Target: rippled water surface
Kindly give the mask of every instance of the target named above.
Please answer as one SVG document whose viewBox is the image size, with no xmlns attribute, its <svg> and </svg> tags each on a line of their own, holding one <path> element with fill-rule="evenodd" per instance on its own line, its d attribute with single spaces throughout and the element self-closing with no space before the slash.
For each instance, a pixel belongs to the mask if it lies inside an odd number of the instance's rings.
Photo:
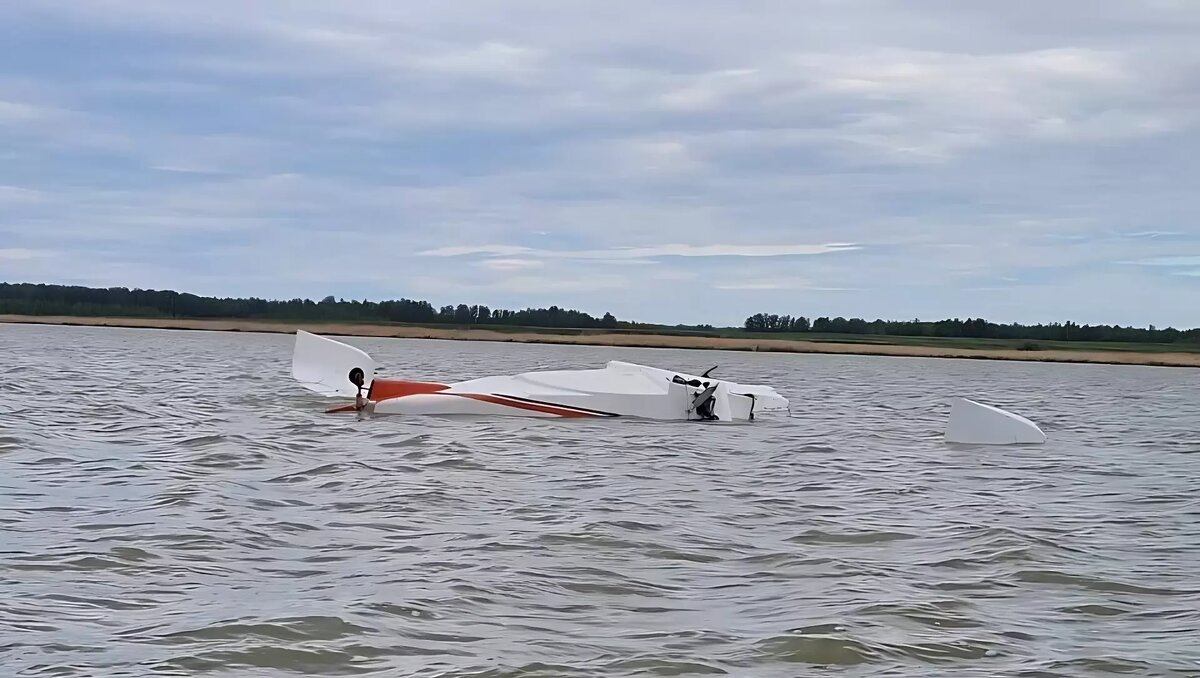
<svg viewBox="0 0 1200 678">
<path fill-rule="evenodd" d="M 448 380 L 533 369 L 593 367 L 614 358 L 697 372 L 719 363 L 718 377 L 772 384 L 792 400 L 792 413 L 745 424 L 403 418 L 321 414 L 326 402 L 294 387 L 289 374 L 292 336 L 0 325 L 0 674 L 7 676 L 298 675 L 476 676 L 802 676 L 962 676 L 1200 675 L 1200 370 L 357 339 L 394 376 Z M 1034 418 L 1051 438 L 1043 447 L 947 446 L 938 440 L 952 394 L 976 397 Z"/>
</svg>

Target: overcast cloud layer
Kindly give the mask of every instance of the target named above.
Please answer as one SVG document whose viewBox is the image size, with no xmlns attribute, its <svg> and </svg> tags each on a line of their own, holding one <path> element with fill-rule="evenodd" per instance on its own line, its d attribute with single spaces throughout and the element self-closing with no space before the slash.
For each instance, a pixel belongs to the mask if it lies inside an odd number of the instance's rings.
<svg viewBox="0 0 1200 678">
<path fill-rule="evenodd" d="M 507 307 L 556 304 L 643 321 L 737 323 L 756 312 L 896 319 L 983 316 L 998 322 L 1056 321 L 1200 327 L 1200 2 L 1185 0 L 1030 3 L 871 0 L 613 3 L 609 2 L 151 2 L 128 0 L 42 0 L 0 5 L 0 280 L 172 288 L 205 294 L 279 297 L 412 298 Z"/>
</svg>

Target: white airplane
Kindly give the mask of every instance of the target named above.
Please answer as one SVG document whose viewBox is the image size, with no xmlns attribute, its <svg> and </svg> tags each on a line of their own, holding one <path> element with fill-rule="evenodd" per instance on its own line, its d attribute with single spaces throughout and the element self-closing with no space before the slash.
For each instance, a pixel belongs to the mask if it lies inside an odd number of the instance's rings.
<svg viewBox="0 0 1200 678">
<path fill-rule="evenodd" d="M 659 420 L 749 421 L 764 413 L 789 412 L 789 401 L 768 385 L 748 385 L 710 377 L 709 371 L 697 376 L 613 359 L 598 369 L 538 371 L 485 377 L 451 383 L 376 377 L 377 364 L 366 352 L 344 343 L 301 330 L 296 333 L 292 362 L 292 376 L 305 388 L 323 396 L 354 398 L 355 402 L 329 408 L 328 412 L 363 412 L 373 415 L 467 415 L 572 418 L 632 417 Z M 1047 437 L 1033 422 L 1014 414 L 964 398 L 954 400 L 945 435 L 946 442 L 986 444 L 1042 443 Z"/>
</svg>

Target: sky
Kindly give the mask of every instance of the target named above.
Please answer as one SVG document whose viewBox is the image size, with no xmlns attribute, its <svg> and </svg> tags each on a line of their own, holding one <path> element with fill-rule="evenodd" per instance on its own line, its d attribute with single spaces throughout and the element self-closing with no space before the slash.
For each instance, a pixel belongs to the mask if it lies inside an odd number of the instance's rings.
<svg viewBox="0 0 1200 678">
<path fill-rule="evenodd" d="M 1187 328 L 1200 326 L 1200 6 L 1195 0 L 1063 0 L 1053 3 L 969 3 L 958 0 L 659 0 L 653 3 L 496 1 L 412 2 L 40 0 L 0 4 L 0 280 L 181 290 L 206 295 L 281 298 L 412 299 L 518 308 L 553 304 L 642 322 L 738 324 L 755 312 L 893 319 L 986 318 L 995 322 L 1073 322 Z"/>
</svg>

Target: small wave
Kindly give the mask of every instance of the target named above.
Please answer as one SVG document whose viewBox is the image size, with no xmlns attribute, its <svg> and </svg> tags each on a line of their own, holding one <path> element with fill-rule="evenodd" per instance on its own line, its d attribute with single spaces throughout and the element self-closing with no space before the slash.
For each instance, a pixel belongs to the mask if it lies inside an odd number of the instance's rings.
<svg viewBox="0 0 1200 678">
<path fill-rule="evenodd" d="M 560 663 L 532 662 L 516 665 L 507 664 L 498 666 L 496 662 L 488 661 L 486 665 L 461 668 L 453 668 L 439 672 L 436 678 L 593 678 L 597 675 L 594 670 Z"/>
<path fill-rule="evenodd" d="M 858 613 L 867 616 L 898 617 L 914 621 L 926 626 L 942 628 L 976 628 L 984 626 L 983 622 L 960 612 L 969 605 L 960 601 L 947 600 L 925 603 L 895 603 L 873 604 L 859 610 Z"/>
<path fill-rule="evenodd" d="M 376 672 L 379 668 L 372 662 L 363 662 L 364 657 L 346 651 L 333 649 L 304 649 L 274 645 L 262 645 L 243 650 L 231 651 L 214 651 L 182 656 L 158 663 L 154 667 L 159 670 L 194 672 L 229 671 L 238 672 L 263 669 L 308 673 L 317 672 L 347 675 L 359 675 Z"/>
<path fill-rule="evenodd" d="M 1059 608 L 1059 611 L 1069 614 L 1102 617 L 1110 617 L 1128 614 L 1131 610 L 1127 608 L 1101 604 L 1084 604 Z"/>
<path fill-rule="evenodd" d="M 73 606 L 86 607 L 119 611 L 128 611 L 153 609 L 159 606 L 158 602 L 150 600 L 116 599 L 100 597 L 84 597 L 65 594 L 47 594 L 41 597 L 46 600 Z"/>
<path fill-rule="evenodd" d="M 1141 595 L 1162 596 L 1183 595 L 1185 592 L 1167 588 L 1142 586 L 1086 575 L 1072 574 L 1054 570 L 1021 570 L 1014 575 L 1019 581 L 1041 584 L 1058 584 L 1082 588 L 1095 591 L 1137 594 Z"/>
<path fill-rule="evenodd" d="M 349 622 L 339 617 L 317 616 L 274 619 L 256 623 L 233 623 L 215 624 L 197 629 L 162 634 L 154 638 L 152 642 L 166 644 L 178 644 L 201 643 L 210 641 L 258 639 L 300 641 L 326 641 L 373 633 L 374 629 Z"/>
<path fill-rule="evenodd" d="M 767 639 L 757 644 L 763 659 L 793 663 L 828 666 L 853 666 L 863 664 L 877 663 L 885 659 L 884 654 L 866 643 L 847 638 L 821 633 L 780 636 Z"/>
<path fill-rule="evenodd" d="M 622 672 L 631 675 L 669 676 L 692 675 L 727 675 L 731 672 L 713 664 L 693 659 L 670 659 L 651 657 L 626 659 L 611 663 L 605 666 L 606 671 Z"/>
<path fill-rule="evenodd" d="M 789 538 L 790 542 L 805 544 L 838 544 L 857 545 L 883 543 L 902 540 L 915 539 L 917 535 L 902 532 L 884 531 L 840 532 L 830 532 L 817 529 L 813 529 Z"/>
<path fill-rule="evenodd" d="M 1108 655 L 1106 656 L 1082 657 L 1065 660 L 1059 660 L 1044 662 L 1041 670 L 1050 672 L 1065 671 L 1070 675 L 1077 675 L 1079 671 L 1088 674 L 1123 674 L 1146 675 L 1175 674 L 1183 676 L 1196 675 L 1197 667 L 1177 667 L 1157 666 L 1151 663 L 1131 658 Z"/>
<path fill-rule="evenodd" d="M 226 436 L 222 434 L 211 434 L 192 437 L 187 438 L 177 443 L 180 447 L 195 449 L 201 449 L 210 446 L 220 444 L 226 441 Z"/>
</svg>

